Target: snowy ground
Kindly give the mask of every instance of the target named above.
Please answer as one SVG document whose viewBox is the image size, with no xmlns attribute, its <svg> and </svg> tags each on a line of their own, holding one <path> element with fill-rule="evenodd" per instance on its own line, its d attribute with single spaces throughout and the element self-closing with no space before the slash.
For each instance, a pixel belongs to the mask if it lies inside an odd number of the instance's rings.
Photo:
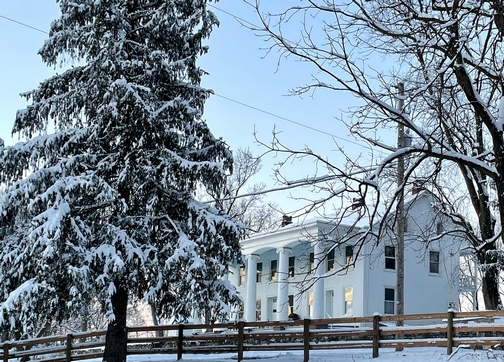
<svg viewBox="0 0 504 362">
<path fill-rule="evenodd" d="M 392 349 L 381 349 L 379 358 L 371 359 L 371 349 L 341 350 L 319 351 L 311 351 L 310 356 L 310 362 L 349 362 L 360 361 L 393 362 L 430 362 L 449 361 L 453 362 L 460 361 L 504 361 L 504 351 L 482 350 L 474 351 L 470 349 L 455 349 L 451 356 L 446 355 L 446 348 L 414 348 L 406 349 L 402 352 L 396 352 Z M 301 351 L 283 353 L 275 352 L 262 352 L 244 353 L 244 361 L 261 362 L 303 362 L 303 356 Z M 213 355 L 185 355 L 181 361 L 186 362 L 236 362 L 236 354 L 217 354 Z M 145 356 L 129 356 L 127 362 L 163 362 L 176 361 L 176 355 L 147 355 Z M 101 362 L 100 358 L 87 361 Z"/>
</svg>

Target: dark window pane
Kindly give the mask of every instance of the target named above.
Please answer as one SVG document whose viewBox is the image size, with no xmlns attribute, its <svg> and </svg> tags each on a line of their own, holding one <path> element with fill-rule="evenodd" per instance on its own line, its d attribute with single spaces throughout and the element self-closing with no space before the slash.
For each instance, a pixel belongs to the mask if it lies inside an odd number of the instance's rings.
<svg viewBox="0 0 504 362">
<path fill-rule="evenodd" d="M 385 261 L 385 269 L 388 269 L 395 270 L 395 259 L 391 258 L 386 258 Z"/>
<path fill-rule="evenodd" d="M 435 251 L 430 251 L 430 261 L 433 262 L 439 262 L 439 252 Z"/>
<path fill-rule="evenodd" d="M 385 246 L 385 256 L 391 257 L 395 257 L 395 247 L 391 246 Z"/>
<path fill-rule="evenodd" d="M 393 301 L 395 300 L 394 295 L 394 289 L 386 288 L 385 289 L 385 300 L 389 301 Z"/>
<path fill-rule="evenodd" d="M 440 253 L 437 251 L 430 251 L 429 254 L 429 272 L 432 273 L 439 274 L 439 265 Z"/>
<path fill-rule="evenodd" d="M 328 259 L 327 264 L 327 271 L 331 271 L 334 270 L 334 259 Z"/>
<path fill-rule="evenodd" d="M 289 257 L 289 264 L 288 277 L 294 277 L 295 273 L 295 257 Z"/>
<path fill-rule="evenodd" d="M 276 281 L 277 273 L 277 260 L 271 260 L 270 266 L 271 272 L 271 279 L 272 281 Z"/>
<path fill-rule="evenodd" d="M 353 257 L 353 251 L 354 247 L 352 246 L 346 246 L 346 257 Z"/>
<path fill-rule="evenodd" d="M 385 246 L 385 269 L 394 270 L 396 269 L 395 252 L 395 247 L 393 246 Z"/>
<path fill-rule="evenodd" d="M 290 267 L 294 267 L 295 265 L 295 257 L 289 257 L 289 265 Z"/>
<path fill-rule="evenodd" d="M 346 256 L 346 264 L 349 265 L 353 263 L 353 255 L 354 247 L 352 246 L 346 246 L 345 250 Z"/>
<path fill-rule="evenodd" d="M 335 264 L 334 260 L 335 256 L 334 258 L 335 253 L 333 248 L 332 250 L 329 251 L 327 255 L 327 271 L 331 271 L 334 270 L 334 264 Z"/>
</svg>

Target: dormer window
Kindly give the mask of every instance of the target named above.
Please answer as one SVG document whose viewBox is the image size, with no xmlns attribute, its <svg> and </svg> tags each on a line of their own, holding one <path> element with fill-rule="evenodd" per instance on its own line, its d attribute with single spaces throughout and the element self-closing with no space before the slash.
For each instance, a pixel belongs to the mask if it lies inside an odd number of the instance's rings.
<svg viewBox="0 0 504 362">
<path fill-rule="evenodd" d="M 393 246 L 385 246 L 385 269 L 388 270 L 395 270 L 396 268 L 396 254 L 395 247 Z"/>
</svg>

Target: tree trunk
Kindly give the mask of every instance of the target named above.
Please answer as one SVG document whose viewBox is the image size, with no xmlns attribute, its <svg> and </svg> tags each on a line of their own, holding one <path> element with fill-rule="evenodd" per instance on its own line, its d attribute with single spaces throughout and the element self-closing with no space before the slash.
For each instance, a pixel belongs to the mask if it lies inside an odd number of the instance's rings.
<svg viewBox="0 0 504 362">
<path fill-rule="evenodd" d="M 109 323 L 106 338 L 106 342 L 103 360 L 103 362 L 126 362 L 127 348 L 127 339 L 126 320 L 128 297 L 128 293 L 126 289 L 122 287 L 117 287 L 116 293 L 111 297 L 113 312 L 115 316 L 115 320 Z"/>
<path fill-rule="evenodd" d="M 213 323 L 213 319 L 212 317 L 210 308 L 206 307 L 205 306 L 204 319 L 204 323 L 208 326 L 205 331 L 206 332 L 213 332 L 213 328 L 211 326 Z"/>
<path fill-rule="evenodd" d="M 85 305 L 82 310 L 82 314 L 81 319 L 82 317 L 81 324 L 81 332 L 84 332 L 88 331 L 88 327 L 89 323 L 88 324 L 89 318 L 89 306 Z M 80 338 L 79 341 L 79 343 L 84 343 L 86 342 L 86 338 Z"/>
<path fill-rule="evenodd" d="M 483 249 L 478 256 L 480 264 L 483 268 L 482 285 L 482 291 L 485 308 L 487 310 L 495 310 L 502 309 L 501 300 L 499 292 L 499 273 L 497 264 L 498 262 L 494 250 L 498 247 L 493 244 L 488 247 L 489 251 Z"/>
<path fill-rule="evenodd" d="M 501 300 L 499 292 L 499 272 L 497 264 L 499 262 L 492 252 L 498 247 L 493 244 L 486 249 L 481 249 L 477 256 L 479 263 L 482 268 L 482 280 L 481 289 L 483 296 L 484 306 L 486 310 L 495 310 L 502 309 Z"/>
<path fill-rule="evenodd" d="M 486 311 L 487 310 L 497 310 L 502 308 L 500 301 L 500 297 L 498 289 L 498 273 L 494 270 L 490 270 L 483 273 L 482 284 L 483 298 Z"/>
<path fill-rule="evenodd" d="M 151 315 L 154 326 L 159 326 L 159 320 L 157 315 L 155 303 L 153 302 L 151 302 L 149 303 L 150 307 Z M 156 332 L 156 337 L 162 337 L 163 335 L 163 331 L 159 330 L 157 331 Z"/>
</svg>

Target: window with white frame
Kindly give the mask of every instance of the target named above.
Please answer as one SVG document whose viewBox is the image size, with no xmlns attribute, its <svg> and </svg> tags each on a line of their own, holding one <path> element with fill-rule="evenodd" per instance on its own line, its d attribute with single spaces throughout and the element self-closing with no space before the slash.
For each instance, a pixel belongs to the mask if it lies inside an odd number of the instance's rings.
<svg viewBox="0 0 504 362">
<path fill-rule="evenodd" d="M 288 311 L 288 315 L 292 315 L 290 314 L 294 313 L 294 295 L 288 295 L 288 305 L 289 303 Z"/>
<path fill-rule="evenodd" d="M 256 281 L 257 283 L 261 283 L 262 281 L 262 270 L 263 266 L 262 262 L 258 262 L 257 265 L 256 277 Z"/>
<path fill-rule="evenodd" d="M 309 316 L 313 316 L 313 293 L 311 290 L 308 294 L 308 304 Z"/>
<path fill-rule="evenodd" d="M 385 246 L 385 269 L 390 270 L 395 270 L 396 268 L 396 254 L 395 247 L 393 246 Z"/>
<path fill-rule="evenodd" d="M 276 260 L 271 260 L 270 265 L 270 270 L 271 274 L 270 280 L 272 281 L 276 281 L 277 279 L 277 260 L 275 259 Z"/>
<path fill-rule="evenodd" d="M 345 258 L 346 264 L 347 266 L 353 263 L 354 259 L 354 246 L 352 245 L 347 245 L 345 248 Z"/>
<path fill-rule="evenodd" d="M 314 274 L 315 270 L 315 261 L 314 254 L 313 252 L 309 254 L 309 269 L 308 273 L 310 274 Z"/>
<path fill-rule="evenodd" d="M 441 235 L 444 231 L 444 227 L 442 222 L 437 222 L 436 227 L 436 231 L 437 235 Z"/>
<path fill-rule="evenodd" d="M 384 312 L 384 314 L 394 314 L 395 312 L 395 290 L 392 288 L 385 288 Z"/>
<path fill-rule="evenodd" d="M 295 275 L 295 258 L 296 257 L 293 256 L 289 257 L 289 264 L 288 277 L 294 277 Z"/>
<path fill-rule="evenodd" d="M 433 274 L 439 274 L 440 268 L 439 269 L 440 256 L 440 252 L 438 251 L 429 251 L 429 272 Z"/>
<path fill-rule="evenodd" d="M 245 266 L 243 265 L 241 265 L 239 269 L 239 286 L 244 286 L 245 284 Z"/>
<path fill-rule="evenodd" d="M 329 251 L 327 255 L 327 271 L 331 271 L 334 270 L 335 260 L 335 253 L 334 249 L 333 249 Z"/>
<path fill-rule="evenodd" d="M 354 313 L 353 312 L 353 287 L 345 287 L 344 290 L 344 313 L 345 315 Z"/>
<path fill-rule="evenodd" d="M 261 312 L 262 314 L 261 307 L 261 299 L 256 299 L 256 321 L 261 321 Z"/>
</svg>

